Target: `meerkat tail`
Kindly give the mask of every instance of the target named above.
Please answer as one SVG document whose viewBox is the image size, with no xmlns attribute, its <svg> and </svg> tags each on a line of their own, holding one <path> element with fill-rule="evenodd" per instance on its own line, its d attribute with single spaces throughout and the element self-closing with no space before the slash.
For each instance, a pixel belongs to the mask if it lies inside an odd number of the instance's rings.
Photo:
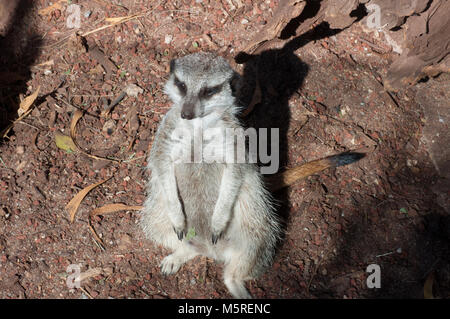
<svg viewBox="0 0 450 319">
<path fill-rule="evenodd" d="M 345 153 L 332 156 L 326 158 L 313 161 L 286 170 L 273 176 L 266 177 L 270 191 L 275 191 L 291 185 L 297 181 L 324 170 L 331 167 L 337 167 L 347 165 L 357 161 L 364 157 L 365 153 Z"/>
</svg>

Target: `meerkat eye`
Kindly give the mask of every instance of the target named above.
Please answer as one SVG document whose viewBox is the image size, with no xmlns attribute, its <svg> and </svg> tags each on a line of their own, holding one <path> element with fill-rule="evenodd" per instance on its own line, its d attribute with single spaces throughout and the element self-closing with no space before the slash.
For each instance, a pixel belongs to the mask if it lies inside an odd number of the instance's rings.
<svg viewBox="0 0 450 319">
<path fill-rule="evenodd" d="M 207 87 L 201 90 L 203 91 L 200 92 L 200 96 L 204 98 L 208 98 L 211 97 L 216 94 L 219 93 L 222 87 L 223 86 L 219 85 L 217 86 L 207 88 L 209 87 Z"/>
<path fill-rule="evenodd" d="M 176 76 L 174 79 L 174 82 L 177 87 L 183 95 L 185 95 L 187 91 L 187 87 L 186 87 L 185 83 L 181 82 Z"/>
</svg>

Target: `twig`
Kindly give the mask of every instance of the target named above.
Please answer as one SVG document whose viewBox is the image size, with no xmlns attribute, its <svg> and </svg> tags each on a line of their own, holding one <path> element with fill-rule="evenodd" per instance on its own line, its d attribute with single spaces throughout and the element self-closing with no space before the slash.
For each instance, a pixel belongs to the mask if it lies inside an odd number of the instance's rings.
<svg viewBox="0 0 450 319">
<path fill-rule="evenodd" d="M 31 124 L 27 123 L 23 121 L 19 121 L 15 124 L 23 124 L 27 126 L 29 126 L 35 129 L 40 130 L 41 130 L 41 129 Z"/>
<path fill-rule="evenodd" d="M 105 108 L 102 112 L 102 116 L 104 116 L 108 115 L 112 108 L 121 102 L 122 100 L 127 94 L 125 91 L 122 91 L 118 97 L 114 100 L 112 101 L 110 105 Z"/>
<path fill-rule="evenodd" d="M 374 44 L 360 37 L 358 37 L 358 40 L 368 45 L 382 53 L 386 53 L 390 51 L 387 50 L 382 48 L 381 47 Z"/>
<path fill-rule="evenodd" d="M 97 119 L 100 119 L 100 116 L 97 115 L 89 112 L 78 106 L 72 104 L 60 98 L 56 98 L 56 100 L 62 102 L 67 105 L 71 107 L 75 108 L 81 111 L 86 115 L 92 116 L 93 117 Z"/>
<path fill-rule="evenodd" d="M 93 226 L 92 225 L 91 218 L 89 218 L 89 222 L 88 226 L 90 230 L 93 235 L 94 241 L 99 248 L 103 251 L 107 250 L 106 249 L 103 242 L 99 236 L 97 234 Z"/>
<path fill-rule="evenodd" d="M 85 295 L 86 294 L 90 299 L 94 299 L 90 293 L 85 289 L 82 287 L 80 287 L 80 291 L 81 289 Z"/>
</svg>

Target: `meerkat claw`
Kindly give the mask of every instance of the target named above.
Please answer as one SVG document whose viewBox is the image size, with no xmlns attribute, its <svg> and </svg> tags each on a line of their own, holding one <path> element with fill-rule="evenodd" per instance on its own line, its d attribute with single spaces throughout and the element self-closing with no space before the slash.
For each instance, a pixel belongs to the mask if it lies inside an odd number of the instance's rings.
<svg viewBox="0 0 450 319">
<path fill-rule="evenodd" d="M 214 244 L 215 245 L 220 238 L 222 234 L 221 233 L 217 234 L 213 233 L 212 236 L 212 244 Z"/>
<path fill-rule="evenodd" d="M 180 241 L 182 241 L 183 238 L 185 234 L 184 235 L 184 230 L 177 230 L 174 226 L 173 229 L 177 236 Z"/>
</svg>

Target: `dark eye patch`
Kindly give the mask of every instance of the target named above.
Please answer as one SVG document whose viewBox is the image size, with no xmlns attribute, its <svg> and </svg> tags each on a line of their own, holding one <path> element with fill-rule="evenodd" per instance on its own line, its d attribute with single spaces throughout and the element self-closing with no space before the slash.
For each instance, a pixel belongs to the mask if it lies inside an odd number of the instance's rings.
<svg viewBox="0 0 450 319">
<path fill-rule="evenodd" d="M 218 93 L 222 90 L 222 85 L 216 85 L 218 86 L 210 87 L 205 87 L 200 90 L 199 95 L 200 98 L 209 98 Z"/>
<path fill-rule="evenodd" d="M 186 87 L 185 83 L 181 82 L 175 75 L 174 82 L 174 83 L 183 95 L 185 95 L 187 91 L 187 87 Z"/>
</svg>

